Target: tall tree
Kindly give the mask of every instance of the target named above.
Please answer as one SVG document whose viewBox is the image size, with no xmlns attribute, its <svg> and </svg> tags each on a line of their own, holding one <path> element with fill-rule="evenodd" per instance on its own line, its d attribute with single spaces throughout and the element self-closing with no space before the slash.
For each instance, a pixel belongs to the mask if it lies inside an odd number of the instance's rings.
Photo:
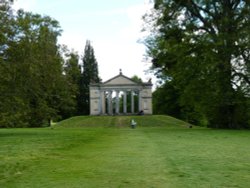
<svg viewBox="0 0 250 188">
<path fill-rule="evenodd" d="M 98 83 L 100 82 L 100 78 L 98 74 L 98 64 L 96 58 L 95 59 L 94 49 L 92 46 L 90 41 L 88 39 L 86 42 L 83 58 L 82 59 L 83 65 L 82 69 L 83 69 L 82 75 L 80 83 L 80 93 L 78 101 L 78 110 L 79 114 L 85 114 L 85 115 L 89 114 L 89 91 L 89 87 L 90 83 Z"/>
<path fill-rule="evenodd" d="M 4 1 L 0 1 L 0 94 L 0 127 L 4 127 L 9 126 L 7 127 L 25 126 L 25 118 L 27 113 L 26 109 L 27 105 L 26 105 L 18 90 L 16 86 L 18 84 L 14 81 L 18 80 L 17 75 L 17 66 L 12 63 L 11 59 L 14 54 L 10 54 L 10 49 L 15 42 L 14 40 L 16 35 L 15 18 L 12 10 L 10 1 L 6 1 L 2 0 Z"/>
<path fill-rule="evenodd" d="M 16 36 L 12 47 L 11 45 L 8 52 L 12 55 L 10 60 L 17 69 L 16 73 L 18 80 L 14 81 L 18 89 L 17 93 L 22 94 L 29 108 L 28 114 L 27 114 L 29 125 L 34 126 L 38 126 L 44 123 L 49 119 L 56 116 L 58 107 L 61 102 L 60 93 L 62 85 L 62 65 L 60 56 L 58 52 L 57 39 L 61 32 L 58 22 L 47 16 L 43 17 L 39 15 L 19 10 L 16 17 Z"/>
<path fill-rule="evenodd" d="M 57 38 L 61 33 L 61 29 L 57 21 L 47 16 L 43 16 L 20 10 L 13 14 L 9 3 L 1 1 L 0 22 L 5 24 L 0 24 L 0 75 L 1 79 L 0 89 L 1 93 L 0 98 L 0 127 L 7 127 L 41 126 L 47 123 L 48 119 L 57 117 L 63 109 L 68 108 L 72 105 L 69 101 L 73 98 L 70 94 L 66 79 L 63 74 L 62 59 L 57 42 Z"/>
<path fill-rule="evenodd" d="M 234 128 L 249 127 L 249 106 L 246 105 L 249 98 L 249 90 L 250 38 L 250 2 L 246 0 L 225 0 L 221 1 L 217 0 L 210 1 L 206 0 L 190 0 L 186 1 L 174 0 L 154 0 L 154 8 L 150 16 L 145 16 L 145 23 L 149 24 L 151 34 L 145 41 L 148 48 L 148 54 L 152 59 L 153 63 L 152 68 L 160 77 L 164 76 L 167 81 L 172 81 L 180 93 L 179 102 L 183 109 L 192 109 L 197 120 L 201 120 L 211 127 L 226 128 Z"/>
<path fill-rule="evenodd" d="M 69 90 L 70 94 L 71 97 L 72 95 L 71 103 L 72 105 L 67 105 L 68 109 L 61 112 L 63 118 L 67 118 L 74 115 L 78 115 L 77 108 L 78 105 L 77 104 L 79 98 L 80 92 L 79 93 L 80 88 L 81 72 L 81 67 L 79 64 L 79 57 L 77 53 L 73 51 L 68 51 L 70 50 L 65 49 L 64 55 L 66 58 L 64 66 L 64 70 L 65 76 Z"/>
</svg>

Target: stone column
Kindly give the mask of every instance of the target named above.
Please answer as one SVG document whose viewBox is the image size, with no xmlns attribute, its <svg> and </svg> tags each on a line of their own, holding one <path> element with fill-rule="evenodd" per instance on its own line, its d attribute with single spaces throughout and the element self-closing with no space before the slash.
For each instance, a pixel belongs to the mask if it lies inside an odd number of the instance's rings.
<svg viewBox="0 0 250 188">
<path fill-rule="evenodd" d="M 101 97 L 102 105 L 101 114 L 105 114 L 106 112 L 106 102 L 105 91 L 101 91 Z"/>
<path fill-rule="evenodd" d="M 134 113 L 134 91 L 131 90 L 131 113 Z"/>
<path fill-rule="evenodd" d="M 99 94 L 98 107 L 98 115 L 102 114 L 102 92 L 103 91 L 99 90 Z"/>
<path fill-rule="evenodd" d="M 127 112 L 127 91 L 124 91 L 123 104 L 123 113 L 126 114 Z"/>
<path fill-rule="evenodd" d="M 114 113 L 112 113 L 113 108 L 112 103 L 112 91 L 109 91 L 108 98 L 108 112 L 110 115 Z"/>
<path fill-rule="evenodd" d="M 142 110 L 141 103 L 142 102 L 141 97 L 141 91 L 139 89 L 138 94 L 138 111 L 140 112 Z"/>
<path fill-rule="evenodd" d="M 116 91 L 116 114 L 119 114 L 119 91 Z"/>
</svg>

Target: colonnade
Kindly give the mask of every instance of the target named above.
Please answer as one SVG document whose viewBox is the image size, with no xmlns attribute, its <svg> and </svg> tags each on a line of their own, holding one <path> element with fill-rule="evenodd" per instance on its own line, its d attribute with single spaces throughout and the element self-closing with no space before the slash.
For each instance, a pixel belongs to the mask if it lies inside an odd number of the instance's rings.
<svg viewBox="0 0 250 188">
<path fill-rule="evenodd" d="M 138 95 L 138 111 L 142 110 L 141 109 L 141 100 L 140 91 L 138 90 L 101 90 L 100 96 L 100 100 L 99 107 L 100 114 L 106 114 L 113 115 L 114 113 L 117 114 L 125 114 L 129 113 L 134 114 L 135 112 L 135 95 Z M 127 94 L 130 94 L 131 100 L 131 109 L 128 109 L 127 98 L 130 96 Z M 120 110 L 120 96 L 123 95 L 123 105 L 121 111 Z"/>
<path fill-rule="evenodd" d="M 143 114 L 152 114 L 152 85 L 151 81 L 147 82 L 138 83 L 127 77 L 123 75 L 120 70 L 120 74 L 102 83 L 94 83 L 90 84 L 90 115 L 106 115 L 121 114 L 119 115 L 126 114 L 136 114 L 139 112 L 143 112 Z"/>
</svg>

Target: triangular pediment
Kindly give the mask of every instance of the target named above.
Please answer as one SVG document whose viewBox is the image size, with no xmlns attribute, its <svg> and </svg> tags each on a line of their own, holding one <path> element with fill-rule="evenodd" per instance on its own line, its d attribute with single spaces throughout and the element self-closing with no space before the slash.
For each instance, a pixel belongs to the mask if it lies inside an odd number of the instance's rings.
<svg viewBox="0 0 250 188">
<path fill-rule="evenodd" d="M 105 85 L 137 85 L 139 84 L 135 82 L 129 78 L 121 74 L 119 75 L 114 77 L 103 83 Z"/>
</svg>

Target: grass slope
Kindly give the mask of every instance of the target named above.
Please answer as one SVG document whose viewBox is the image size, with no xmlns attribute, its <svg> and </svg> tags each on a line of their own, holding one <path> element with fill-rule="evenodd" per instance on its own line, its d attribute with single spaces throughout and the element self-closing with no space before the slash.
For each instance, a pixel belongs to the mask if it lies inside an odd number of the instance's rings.
<svg viewBox="0 0 250 188">
<path fill-rule="evenodd" d="M 250 135 L 250 131 L 214 130 L 196 127 L 189 129 L 186 123 L 167 116 L 138 116 L 132 117 L 137 121 L 138 125 L 136 129 L 130 129 L 129 124 L 131 117 L 127 116 L 99 117 L 92 117 L 75 117 L 61 122 L 54 126 L 54 129 L 47 128 L 39 129 L 0 129 L 0 187 L 35 187 L 114 187 L 237 187 L 250 187 Z"/>
<path fill-rule="evenodd" d="M 190 125 L 185 122 L 169 116 L 155 115 L 153 116 L 78 116 L 70 118 L 66 120 L 62 121 L 55 126 L 57 128 L 63 127 L 64 128 L 73 128 L 94 127 L 129 127 L 131 119 L 133 119 L 138 123 L 136 127 L 158 127 L 163 126 L 169 128 L 180 128 L 187 127 Z"/>
</svg>

